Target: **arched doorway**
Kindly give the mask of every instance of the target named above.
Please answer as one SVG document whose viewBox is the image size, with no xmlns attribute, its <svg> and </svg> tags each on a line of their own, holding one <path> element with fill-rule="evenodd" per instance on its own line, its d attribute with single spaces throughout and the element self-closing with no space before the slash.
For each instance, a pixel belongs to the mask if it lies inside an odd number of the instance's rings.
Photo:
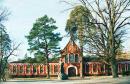
<svg viewBox="0 0 130 84">
<path fill-rule="evenodd" d="M 69 67 L 68 70 L 68 75 L 69 77 L 76 76 L 76 69 L 73 67 Z"/>
</svg>

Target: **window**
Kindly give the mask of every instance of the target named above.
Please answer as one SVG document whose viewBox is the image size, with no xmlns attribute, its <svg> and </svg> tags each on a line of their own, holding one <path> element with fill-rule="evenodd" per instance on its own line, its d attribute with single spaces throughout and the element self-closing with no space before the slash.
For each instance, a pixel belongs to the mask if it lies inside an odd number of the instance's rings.
<svg viewBox="0 0 130 84">
<path fill-rule="evenodd" d="M 20 68 L 20 73 L 23 73 L 23 65 L 21 65 Z"/>
<path fill-rule="evenodd" d="M 105 65 L 104 64 L 100 64 L 101 70 L 101 72 L 105 72 L 104 67 Z"/>
<path fill-rule="evenodd" d="M 13 66 L 13 73 L 16 73 L 17 69 L 17 67 L 15 66 Z"/>
<path fill-rule="evenodd" d="M 49 66 L 50 68 L 49 69 L 51 75 L 53 72 L 53 65 L 51 64 Z"/>
<path fill-rule="evenodd" d="M 130 71 L 130 64 L 128 64 L 128 71 Z"/>
<path fill-rule="evenodd" d="M 89 73 L 89 65 L 87 64 L 85 64 L 85 72 L 88 73 Z"/>
<path fill-rule="evenodd" d="M 78 62 L 78 54 L 76 54 L 75 57 L 75 62 Z"/>
<path fill-rule="evenodd" d="M 54 65 L 54 73 L 56 73 L 57 75 L 58 69 L 58 65 Z"/>
<path fill-rule="evenodd" d="M 30 65 L 27 65 L 27 73 L 30 73 Z"/>
<path fill-rule="evenodd" d="M 40 65 L 40 73 L 43 73 L 43 67 L 44 69 L 43 65 Z"/>
<path fill-rule="evenodd" d="M 21 66 L 17 65 L 17 74 L 21 73 L 20 72 L 20 67 Z"/>
<path fill-rule="evenodd" d="M 75 63 L 75 59 L 74 54 L 70 54 L 69 57 L 69 62 L 73 63 L 74 61 Z"/>
<path fill-rule="evenodd" d="M 66 55 L 65 58 L 65 63 L 68 63 L 68 55 Z"/>
<path fill-rule="evenodd" d="M 49 71 L 51 74 L 51 65 L 49 65 Z"/>
<path fill-rule="evenodd" d="M 35 64 L 33 67 L 33 72 L 36 73 L 37 71 L 37 66 Z"/>
<path fill-rule="evenodd" d="M 122 64 L 122 71 L 125 71 L 125 64 Z"/>
<path fill-rule="evenodd" d="M 97 72 L 97 64 L 93 64 L 93 72 Z"/>
</svg>

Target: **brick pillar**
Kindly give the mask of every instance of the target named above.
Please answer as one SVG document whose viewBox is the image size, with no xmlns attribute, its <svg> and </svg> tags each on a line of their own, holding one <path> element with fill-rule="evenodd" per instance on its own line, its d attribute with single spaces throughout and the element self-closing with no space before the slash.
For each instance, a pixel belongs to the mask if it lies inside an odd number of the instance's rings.
<svg viewBox="0 0 130 84">
<path fill-rule="evenodd" d="M 52 74 L 54 74 L 54 64 L 52 64 L 52 68 L 53 72 Z"/>
<path fill-rule="evenodd" d="M 46 70 L 47 66 L 46 64 L 44 67 L 44 74 L 47 75 L 47 74 Z"/>
<path fill-rule="evenodd" d="M 96 68 L 98 74 L 100 74 L 101 71 L 99 67 L 99 64 L 98 63 L 94 65 L 98 66 Z"/>
<path fill-rule="evenodd" d="M 19 65 L 17 63 L 16 67 L 17 65 L 17 76 L 19 73 Z"/>
<path fill-rule="evenodd" d="M 30 65 L 30 75 L 34 74 L 33 73 L 33 68 L 31 63 Z"/>
<path fill-rule="evenodd" d="M 42 74 L 44 74 L 44 65 L 42 63 L 42 70 L 43 70 Z"/>
<path fill-rule="evenodd" d="M 24 68 L 24 75 L 26 75 L 26 69 L 27 65 L 25 63 Z"/>
</svg>

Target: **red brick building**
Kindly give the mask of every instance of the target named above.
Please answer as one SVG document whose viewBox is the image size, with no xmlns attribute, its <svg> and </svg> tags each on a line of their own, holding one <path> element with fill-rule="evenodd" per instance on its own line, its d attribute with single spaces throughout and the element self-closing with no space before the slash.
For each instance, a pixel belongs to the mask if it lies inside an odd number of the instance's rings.
<svg viewBox="0 0 130 84">
<path fill-rule="evenodd" d="M 61 52 L 61 61 L 64 62 L 64 69 L 66 74 L 68 75 L 72 75 L 77 76 L 75 75 L 80 75 L 80 69 L 81 69 L 80 65 L 81 59 L 80 61 L 81 58 L 80 53 L 80 49 L 79 48 L 75 43 L 75 42 L 70 40 L 63 50 Z"/>
<path fill-rule="evenodd" d="M 61 50 L 61 56 L 59 60 L 59 62 L 55 63 L 49 63 L 50 71 L 50 75 L 53 76 L 58 76 L 58 75 L 60 71 L 60 62 L 63 62 L 64 64 L 64 69 L 65 73 L 69 76 L 80 76 L 78 75 L 82 74 L 81 70 L 83 70 L 83 73 L 85 75 L 104 75 L 108 73 L 108 69 L 109 70 L 111 71 L 110 67 L 108 68 L 105 63 L 97 62 L 84 62 L 83 64 L 83 68 L 81 67 L 82 57 L 80 55 L 80 49 L 76 44 L 75 42 L 70 40 L 63 50 Z M 9 69 L 10 75 L 15 76 L 46 76 L 47 73 L 46 68 L 47 66 L 45 64 L 39 63 L 41 64 L 35 63 L 10 63 L 9 65 Z M 130 70 L 130 61 L 122 61 L 118 62 L 118 73 L 122 73 L 122 71 L 126 71 Z"/>
</svg>

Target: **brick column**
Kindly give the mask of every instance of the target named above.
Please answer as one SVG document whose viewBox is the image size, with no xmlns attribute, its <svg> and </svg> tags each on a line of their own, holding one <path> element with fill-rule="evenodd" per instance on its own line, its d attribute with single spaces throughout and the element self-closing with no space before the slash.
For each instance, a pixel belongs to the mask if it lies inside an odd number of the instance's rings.
<svg viewBox="0 0 130 84">
<path fill-rule="evenodd" d="M 24 64 L 24 75 L 26 75 L 26 66 L 28 65 Z"/>
</svg>

